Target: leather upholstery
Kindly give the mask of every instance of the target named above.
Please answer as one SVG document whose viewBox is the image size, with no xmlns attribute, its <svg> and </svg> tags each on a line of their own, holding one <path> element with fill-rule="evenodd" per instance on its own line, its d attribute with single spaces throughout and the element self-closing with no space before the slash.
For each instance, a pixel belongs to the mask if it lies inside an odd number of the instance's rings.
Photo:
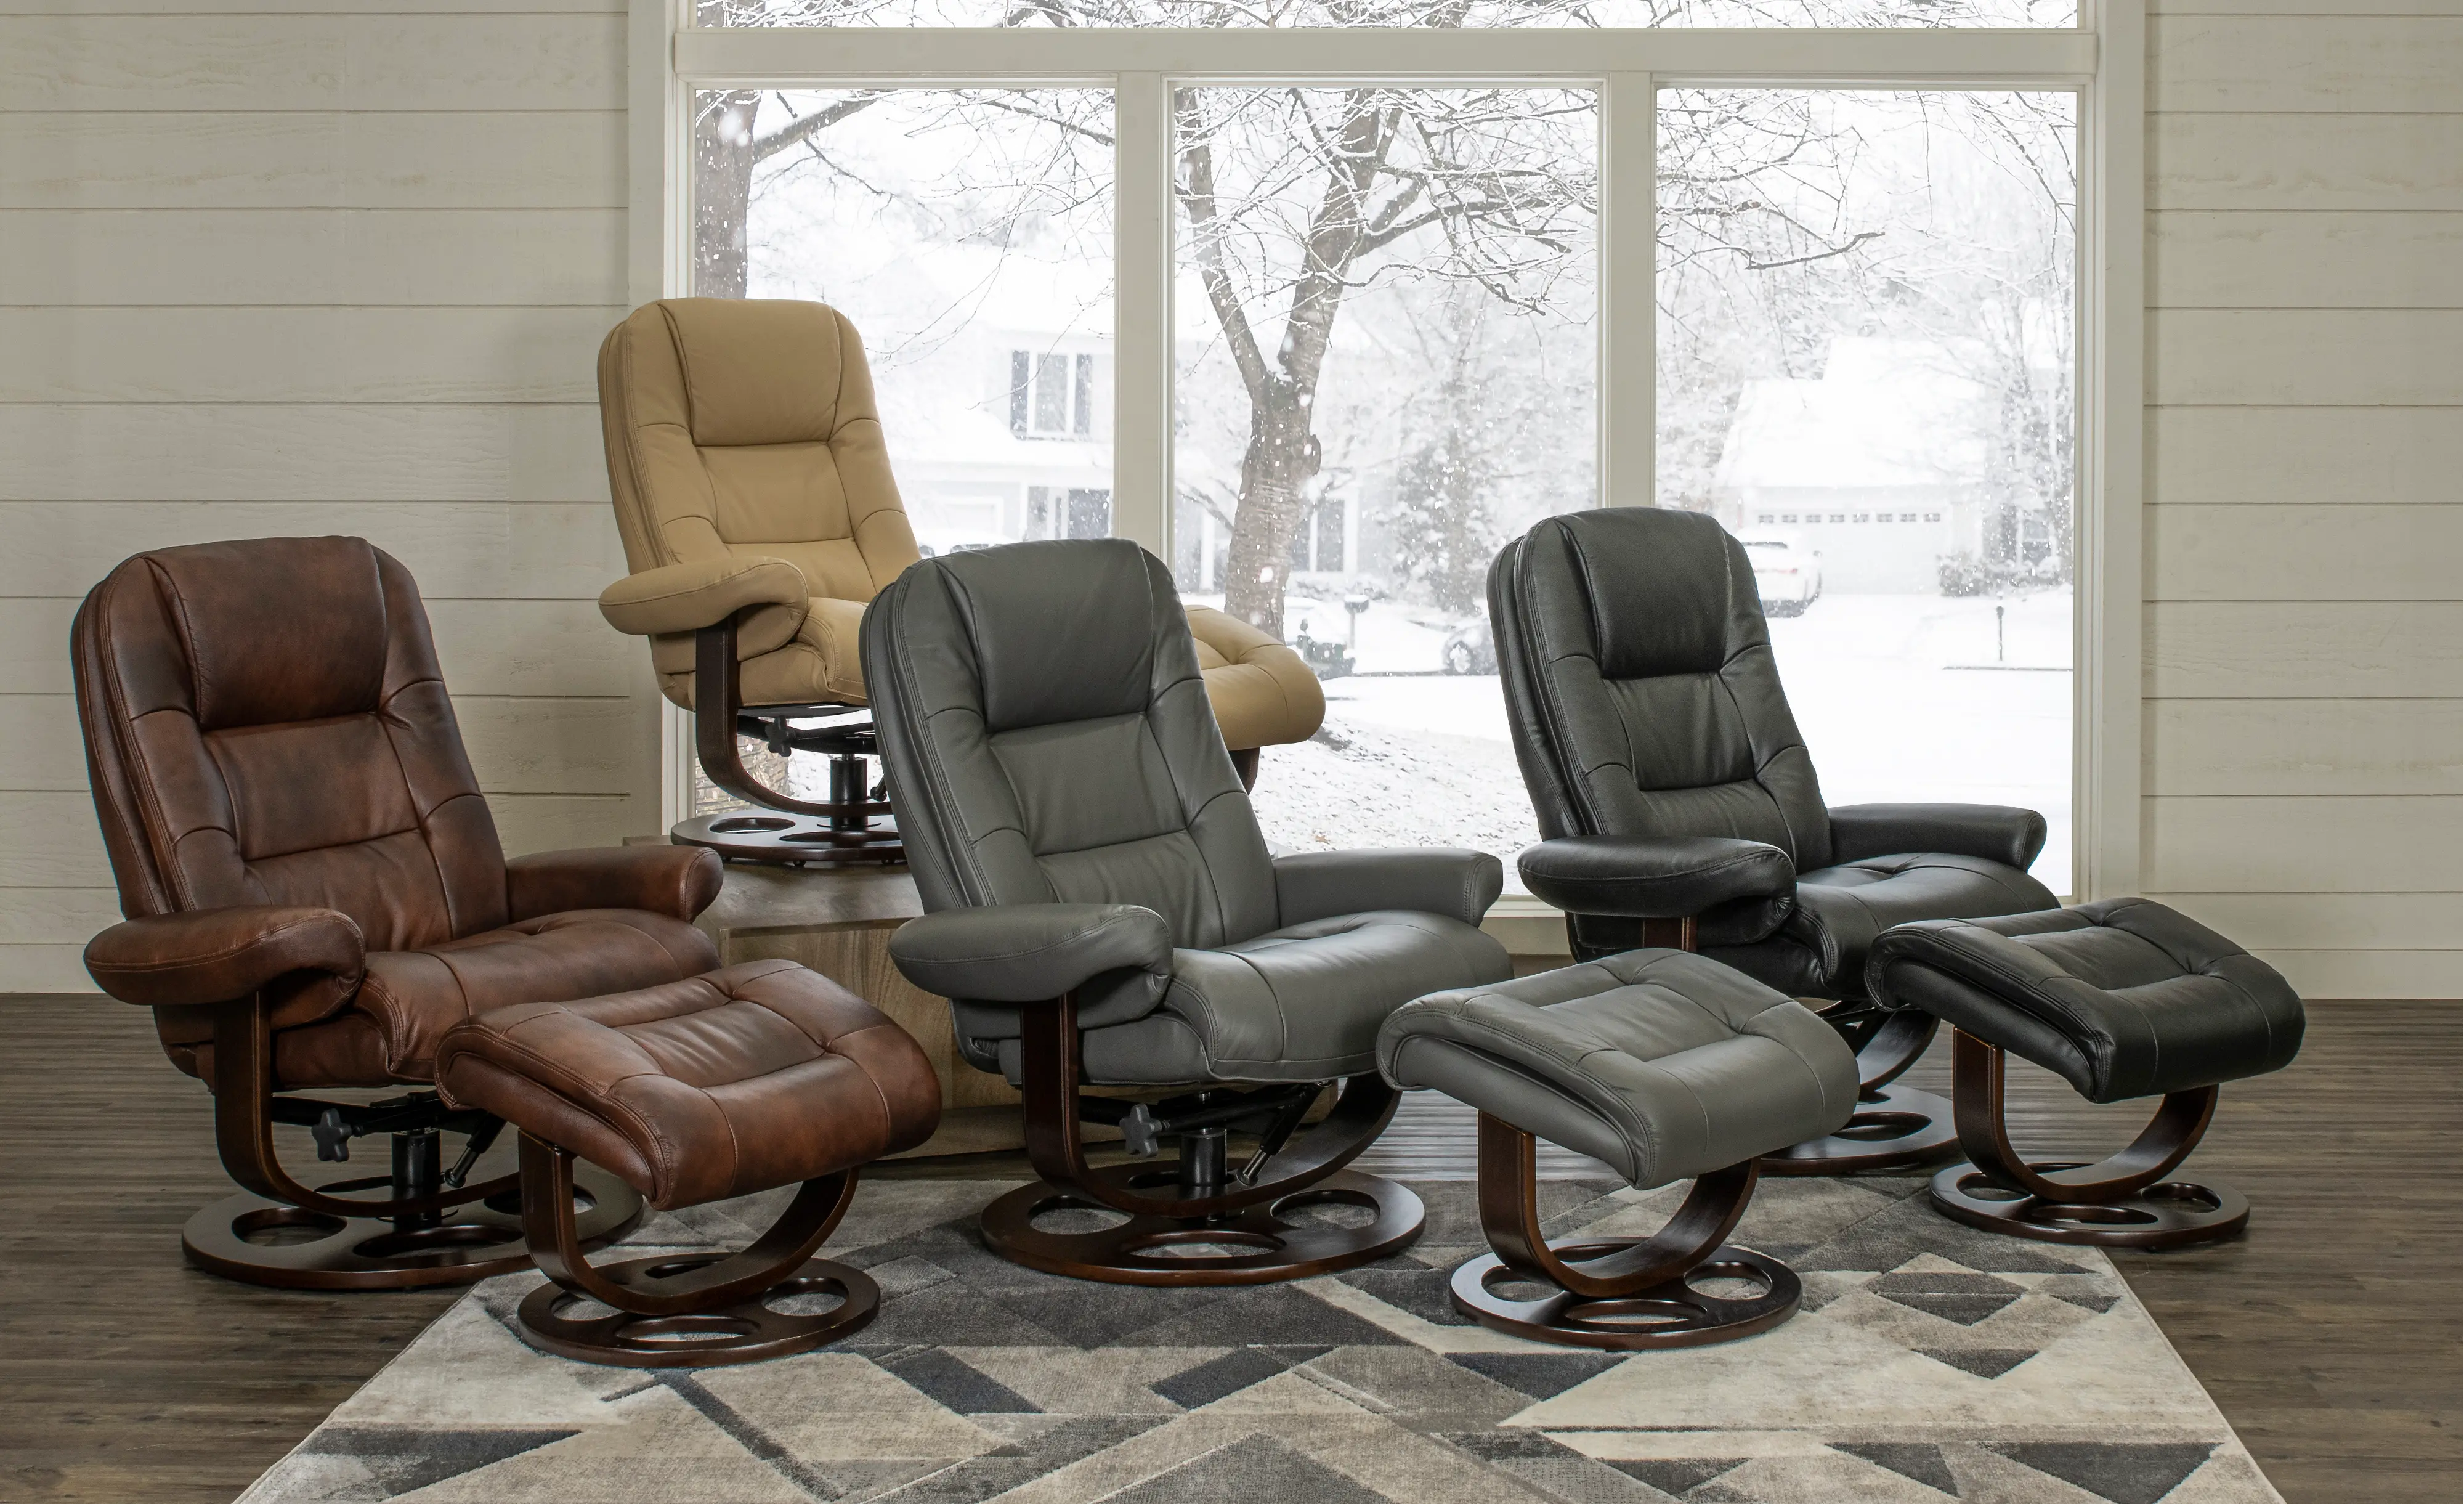
<svg viewBox="0 0 2464 1504">
<path fill-rule="evenodd" d="M 632 578 L 611 587 L 602 608 L 619 630 L 649 632 L 663 691 L 680 706 L 693 705 L 693 631 L 749 607 L 738 636 L 744 703 L 865 702 L 851 611 L 810 608 L 832 599 L 858 608 L 918 556 L 891 472 L 860 338 L 842 314 L 818 302 L 675 299 L 642 306 L 609 333 L 599 357 L 599 385 L 612 496 Z M 775 561 L 801 575 L 808 601 L 790 600 L 775 570 L 745 568 Z M 692 582 L 684 565 L 710 571 Z"/>
<path fill-rule="evenodd" d="M 286 1086 L 380 1085 L 426 1079 L 435 1038 L 477 1005 L 665 982 L 716 963 L 709 942 L 686 922 L 716 889 L 718 863 L 708 854 L 652 848 L 526 858 L 512 876 L 462 747 L 415 584 L 398 563 L 357 538 L 256 540 L 160 550 L 128 559 L 89 594 L 72 629 L 77 697 L 96 807 L 129 925 L 105 932 L 89 948 L 97 982 L 117 996 L 158 1006 L 158 1027 L 175 1063 L 202 1074 L 212 1024 L 202 1005 L 260 991 L 274 1006 L 277 1075 Z M 598 913 L 548 913 L 544 899 Z"/>
<path fill-rule="evenodd" d="M 1650 948 L 1417 1001 L 1390 1015 L 1377 1036 L 1378 1068 L 1398 1088 L 1433 1088 L 1557 1144 L 1605 1161 L 1639 1188 L 1648 1188 L 1738 1163 L 1839 1128 L 1855 1111 L 1859 1085 L 1854 1058 L 1837 1033 L 1803 1006 L 1698 955 Z"/>
<path fill-rule="evenodd" d="M 947 910 L 910 921 L 893 934 L 889 946 L 895 962 L 913 984 L 935 994 L 1009 1005 L 1054 999 L 1112 972 L 1112 988 L 1134 994 L 1125 1003 L 1128 1017 L 1144 1014 L 1170 980 L 1173 962 L 1170 932 L 1155 911 L 1129 904 L 1025 903 L 990 908 Z"/>
<path fill-rule="evenodd" d="M 998 956 L 1008 943 L 999 911 L 1021 905 L 1129 905 L 1158 916 L 1174 947 L 1171 983 L 1156 996 L 1145 955 L 1081 989 L 1088 1076 L 1111 1084 L 1321 1079 L 1369 1069 L 1377 1023 L 1419 992 L 1500 979 L 1510 969 L 1503 949 L 1462 916 L 1493 896 L 1503 876 L 1493 858 L 1463 852 L 1393 853 L 1363 861 L 1361 896 L 1388 892 L 1452 911 L 1298 915 L 1284 910 L 1286 889 L 1212 719 L 1186 621 L 1164 565 L 1124 540 L 1028 543 L 922 562 L 881 594 L 868 611 L 863 639 L 884 759 L 926 912 L 982 911 L 977 956 Z M 955 1011 L 961 1051 L 987 1069 L 1014 1060 L 1021 1015 L 1005 1000 L 958 995 Z M 1324 887 L 1306 864 L 1291 869 L 1295 907 L 1322 906 Z M 956 946 L 975 925 L 955 917 L 935 927 L 935 944 Z"/>
<path fill-rule="evenodd" d="M 1958 804 L 1877 804 L 1831 807 L 1835 864 L 1849 864 L 1870 857 L 1918 851 L 1967 856 L 2025 872 L 2041 852 L 2048 833 L 2044 816 L 2034 810 L 2005 807 Z"/>
<path fill-rule="evenodd" d="M 1829 808 L 1785 698 L 1746 551 L 1708 516 L 1661 508 L 1612 508 L 1547 519 L 1501 552 L 1489 574 L 1490 608 L 1515 750 L 1546 840 L 1523 858 L 1535 894 L 1569 874 L 1607 896 L 1593 907 L 1557 884 L 1586 952 L 1639 943 L 1639 918 L 1700 915 L 1702 950 L 1792 995 L 1859 1000 L 1866 950 L 1880 930 L 1905 919 L 1983 916 L 2053 908 L 2057 899 L 2023 870 L 2044 841 L 2041 816 L 2001 807 L 1897 805 Z M 1773 856 L 1734 867 L 1693 855 L 1703 839 L 1760 843 L 1793 871 L 1793 895 L 1739 890 L 1739 882 L 1778 884 Z M 1632 872 L 1649 887 L 1617 884 L 1598 849 L 1556 846 L 1575 836 L 1637 841 Z"/>
<path fill-rule="evenodd" d="M 923 1143 L 939 1123 L 940 1086 L 914 1040 L 860 998 L 793 962 L 764 960 L 634 991 L 573 1002 L 518 1004 L 486 1012 L 452 1028 L 438 1050 L 438 1088 L 451 1102 L 493 1112 L 537 1139 L 561 1146 L 615 1173 L 663 1209 L 757 1192 L 852 1168 Z"/>
<path fill-rule="evenodd" d="M 331 1009 L 331 996 L 356 988 L 364 971 L 364 943 L 357 923 L 334 910 L 311 907 L 243 906 L 145 917 L 115 925 L 91 940 L 83 957 L 90 973 L 110 996 L 145 1006 L 223 1003 L 247 997 L 293 973 L 316 974 L 319 981 L 294 1001 L 299 1011 L 315 1018 Z"/>
<path fill-rule="evenodd" d="M 1715 942 L 1749 943 L 1770 937 L 1793 908 L 1797 874 L 1785 853 L 1764 843 L 1719 837 L 1638 838 L 1615 835 L 1563 836 L 1526 851 L 1518 867 L 1532 895 L 1568 912 L 1634 918 L 1704 918 L 1700 929 Z"/>
<path fill-rule="evenodd" d="M 599 388 L 612 495 L 631 573 L 601 595 L 602 614 L 620 631 L 649 637 L 663 693 L 681 707 L 693 706 L 694 632 L 737 614 L 741 697 L 747 706 L 868 701 L 857 641 L 863 606 L 919 556 L 891 472 L 861 338 L 842 314 L 819 302 L 674 298 L 643 306 L 609 333 L 599 357 Z M 1189 611 L 1207 689 L 1227 744 L 1239 750 L 1308 740 L 1323 722 L 1324 701 L 1317 680 L 1292 650 L 1221 612 L 1200 608 Z"/>
<path fill-rule="evenodd" d="M 2047 913 L 1906 924 L 1881 936 L 1867 962 L 1869 993 L 1886 1008 L 1915 1007 L 2057 1073 L 2092 1101 L 2105 1102 L 2192 1089 L 2277 1071 L 2296 1058 L 2305 1028 L 2302 1003 L 2282 976 L 2226 939 L 2167 907 L 2138 897 L 2120 897 Z"/>
<path fill-rule="evenodd" d="M 1305 741 L 1314 736 L 1324 721 L 1325 700 L 1319 680 L 1293 650 L 1245 622 L 1211 608 L 1188 607 L 1186 612 L 1208 697 L 1226 745 L 1235 751 Z"/>
</svg>

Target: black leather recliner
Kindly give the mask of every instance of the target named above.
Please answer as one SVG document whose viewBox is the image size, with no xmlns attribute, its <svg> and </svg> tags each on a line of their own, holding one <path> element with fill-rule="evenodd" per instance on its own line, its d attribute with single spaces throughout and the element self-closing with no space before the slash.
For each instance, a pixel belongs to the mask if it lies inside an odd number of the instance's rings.
<svg viewBox="0 0 2464 1504">
<path fill-rule="evenodd" d="M 1489 603 L 1516 755 L 1545 839 L 1518 864 L 1531 893 L 1564 909 L 1577 961 L 1653 944 L 1700 951 L 1792 996 L 1837 1001 L 1825 1014 L 1859 1051 L 1863 1108 L 1844 1130 L 1765 1161 L 1773 1172 L 1830 1173 L 1940 1158 L 1956 1144 L 1947 1101 L 1892 1083 L 1930 1042 L 1933 1021 L 1913 1013 L 1883 1015 L 1864 995 L 1864 959 L 1881 932 L 1907 920 L 1978 918 L 2057 908 L 2057 896 L 2025 872 L 2045 842 L 2046 823 L 2035 810 L 1978 805 L 1877 805 L 1827 807 L 1782 688 L 1746 550 L 1708 516 L 1658 508 L 1615 508 L 1547 519 L 1501 551 L 1489 573 Z"/>
</svg>

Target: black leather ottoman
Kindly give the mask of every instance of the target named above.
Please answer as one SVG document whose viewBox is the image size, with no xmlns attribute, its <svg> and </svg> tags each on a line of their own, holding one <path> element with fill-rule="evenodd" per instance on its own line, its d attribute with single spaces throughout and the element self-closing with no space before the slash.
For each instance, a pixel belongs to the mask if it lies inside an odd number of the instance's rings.
<svg viewBox="0 0 2464 1504">
<path fill-rule="evenodd" d="M 1931 1186 L 1934 1205 L 1955 1219 L 1991 1229 L 2045 1241 L 2165 1248 L 2228 1236 L 2247 1224 L 2248 1203 L 2226 1185 L 2170 1178 L 2202 1138 L 2213 1112 L 2219 1083 L 2278 1071 L 2296 1057 L 2305 1026 L 2301 1002 L 2282 977 L 2226 939 L 2159 903 L 2124 896 L 2062 910 L 1969 920 L 1932 920 L 1901 925 L 1880 936 L 1867 964 L 1869 994 L 1884 1008 L 1921 1010 L 1954 1027 L 1954 1112 L 1962 1146 L 1971 1162 L 1941 1171 Z M 2010 1143 L 2004 1111 L 2004 1053 L 2007 1050 L 2054 1071 L 2097 1103 L 2163 1095 L 2155 1117 L 2129 1147 L 2097 1164 L 2022 1160 Z"/>
<path fill-rule="evenodd" d="M 1685 951 L 1643 948 L 1486 986 L 1429 994 L 1390 1014 L 1376 1042 L 1380 1073 L 1398 1089 L 1434 1088 L 1479 1110 L 1479 1207 L 1493 1254 L 1464 1263 L 1451 1280 L 1454 1305 L 1487 1327 L 1544 1341 L 1615 1349 L 1690 1346 L 1743 1337 L 1786 1321 L 1801 1296 L 1796 1275 L 1774 1258 L 1724 1244 L 1751 1199 L 1761 1155 L 1838 1129 L 1857 1108 L 1857 1059 L 1836 1030 L 1801 1005 L 1730 968 Z M 1692 1178 L 1689 1195 L 1668 1226 L 1649 1239 L 1551 1243 L 1542 1234 L 1535 1199 L 1534 1135 L 1605 1161 L 1640 1190 Z M 1756 1291 L 1738 1299 L 1709 1295 L 1692 1285 L 1701 1278 L 1741 1278 Z M 1514 1294 L 1512 1286 L 1538 1284 L 1537 1295 Z"/>
</svg>

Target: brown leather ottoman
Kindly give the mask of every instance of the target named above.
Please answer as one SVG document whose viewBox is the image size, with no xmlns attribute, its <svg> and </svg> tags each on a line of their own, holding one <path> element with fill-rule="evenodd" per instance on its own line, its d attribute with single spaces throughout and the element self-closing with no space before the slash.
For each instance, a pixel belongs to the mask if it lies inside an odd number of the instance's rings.
<svg viewBox="0 0 2464 1504">
<path fill-rule="evenodd" d="M 846 1214 L 861 1165 L 925 1141 L 938 1126 L 940 1085 L 917 1043 L 861 998 L 791 962 L 765 960 L 658 986 L 568 1003 L 521 1004 L 478 1015 L 446 1032 L 436 1054 L 436 1082 L 448 1102 L 493 1112 L 519 1129 L 524 1229 L 535 1261 L 553 1282 L 526 1298 L 518 1311 L 526 1340 L 559 1356 L 630 1366 L 717 1366 L 807 1350 L 861 1329 L 877 1310 L 878 1289 L 865 1273 L 812 1256 Z M 652 1256 L 593 1269 L 584 1261 L 575 1224 L 577 1155 L 621 1178 L 664 1210 L 803 1183 L 777 1224 L 740 1253 Z M 840 1295 L 840 1304 L 821 1314 L 784 1314 L 771 1303 L 816 1293 Z M 614 1309 L 599 1317 L 566 1314 L 586 1299 Z"/>
</svg>

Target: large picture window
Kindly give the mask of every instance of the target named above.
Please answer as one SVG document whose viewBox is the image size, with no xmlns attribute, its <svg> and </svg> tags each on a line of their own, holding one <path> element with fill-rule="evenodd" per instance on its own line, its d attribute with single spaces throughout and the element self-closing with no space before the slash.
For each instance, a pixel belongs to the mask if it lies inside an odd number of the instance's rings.
<svg viewBox="0 0 2464 1504">
<path fill-rule="evenodd" d="M 1325 676 L 1329 716 L 1315 740 L 1266 752 L 1254 803 L 1278 848 L 1451 843 L 1511 855 L 1537 835 L 1507 739 L 1482 585 L 1499 544 L 1543 516 L 1593 506 L 1652 504 L 1710 512 L 1749 550 L 1791 698 L 1833 804 L 1905 799 L 2026 804 L 2054 827 L 2037 875 L 2073 892 L 2081 575 L 2114 472 L 2099 469 L 2094 257 L 2101 181 L 2085 145 L 2098 95 L 2097 40 L 2066 0 L 1382 1 L 1251 6 L 1082 0 L 981 10 L 974 0 L 707 0 L 672 16 L 664 291 L 825 299 L 866 338 L 894 470 L 928 553 L 1039 538 L 1131 536 L 1169 559 L 1181 590 L 1296 645 Z"/>
</svg>

